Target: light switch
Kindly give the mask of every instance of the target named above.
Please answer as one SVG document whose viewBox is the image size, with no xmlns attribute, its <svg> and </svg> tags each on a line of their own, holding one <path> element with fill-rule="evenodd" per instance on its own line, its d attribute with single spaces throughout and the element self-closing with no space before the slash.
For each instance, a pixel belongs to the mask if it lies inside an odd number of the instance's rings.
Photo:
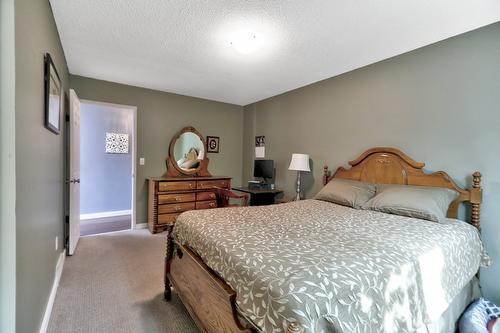
<svg viewBox="0 0 500 333">
<path fill-rule="evenodd" d="M 141 157 L 139 160 L 139 164 L 141 165 L 145 165 L 145 158 Z"/>
</svg>

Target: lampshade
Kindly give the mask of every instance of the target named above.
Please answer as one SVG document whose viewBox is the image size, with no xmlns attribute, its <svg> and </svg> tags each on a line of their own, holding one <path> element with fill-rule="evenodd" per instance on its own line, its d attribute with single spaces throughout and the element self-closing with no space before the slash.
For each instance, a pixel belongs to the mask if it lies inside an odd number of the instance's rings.
<svg viewBox="0 0 500 333">
<path fill-rule="evenodd" d="M 302 171 L 310 171 L 309 160 L 309 155 L 307 154 L 301 154 L 295 153 L 292 155 L 292 159 L 289 168 L 289 170 Z"/>
</svg>

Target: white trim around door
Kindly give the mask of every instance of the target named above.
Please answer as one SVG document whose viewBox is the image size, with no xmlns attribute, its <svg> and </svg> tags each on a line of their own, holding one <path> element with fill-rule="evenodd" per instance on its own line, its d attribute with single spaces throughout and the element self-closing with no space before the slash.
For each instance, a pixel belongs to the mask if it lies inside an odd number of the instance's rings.
<svg viewBox="0 0 500 333">
<path fill-rule="evenodd" d="M 112 217 L 121 216 L 132 215 L 132 210 L 119 210 L 121 211 L 117 211 L 101 212 L 84 214 L 80 214 L 80 220 L 88 220 L 102 218 Z"/>
</svg>

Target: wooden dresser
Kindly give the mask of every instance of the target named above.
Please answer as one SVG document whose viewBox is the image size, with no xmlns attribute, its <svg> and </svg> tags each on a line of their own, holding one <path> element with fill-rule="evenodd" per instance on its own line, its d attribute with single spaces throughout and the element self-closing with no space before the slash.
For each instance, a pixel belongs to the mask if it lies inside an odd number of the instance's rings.
<svg viewBox="0 0 500 333">
<path fill-rule="evenodd" d="M 148 179 L 148 228 L 153 233 L 161 232 L 168 227 L 173 225 L 178 215 L 185 211 L 196 209 L 208 209 L 217 207 L 217 199 L 216 194 L 213 190 L 214 187 L 231 189 L 231 178 L 227 177 L 208 176 L 206 177 L 184 177 L 166 178 L 160 177 Z"/>
</svg>

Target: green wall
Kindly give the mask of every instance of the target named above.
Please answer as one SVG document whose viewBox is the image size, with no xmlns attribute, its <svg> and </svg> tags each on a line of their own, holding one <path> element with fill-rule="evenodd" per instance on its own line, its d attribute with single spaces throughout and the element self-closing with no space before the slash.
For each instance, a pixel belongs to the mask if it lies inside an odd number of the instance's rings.
<svg viewBox="0 0 500 333">
<path fill-rule="evenodd" d="M 18 332 L 37 332 L 40 326 L 52 285 L 57 261 L 63 246 L 64 186 L 64 129 L 60 135 L 56 135 L 44 128 L 44 53 L 49 51 L 54 61 L 66 93 L 69 83 L 68 70 L 51 9 L 48 1 L 15 0 L 16 108 L 16 196 L 17 206 L 16 210 L 17 252 L 17 302 L 16 311 Z M 57 235 L 59 242 L 58 251 L 55 250 L 55 239 Z"/>
<path fill-rule="evenodd" d="M 372 146 L 393 146 L 401 149 L 416 160 L 426 162 L 427 171 L 446 170 L 461 185 L 470 186 L 472 172 L 479 170 L 483 173 L 484 201 L 482 208 L 482 230 L 484 243 L 494 262 L 493 267 L 483 270 L 481 277 L 484 294 L 500 304 L 500 213 L 497 209 L 500 198 L 500 155 L 497 148 L 500 141 L 500 22 L 481 29 L 299 89 L 245 107 L 244 161 L 243 182 L 252 177 L 253 135 L 266 135 L 266 156 L 276 161 L 277 187 L 286 189 L 286 196 L 293 197 L 296 173 L 287 170 L 292 152 L 309 153 L 313 162 L 312 173 L 306 175 L 307 197 L 312 197 L 321 187 L 322 167 L 326 164 L 333 169 L 344 164 Z"/>
<path fill-rule="evenodd" d="M 243 167 L 242 182 L 244 183 L 249 180 L 253 179 L 253 168 L 255 156 L 255 147 L 256 125 L 256 120 L 255 103 L 244 107 L 244 120 L 243 143 Z"/>
<path fill-rule="evenodd" d="M 16 261 L 16 243 L 15 198 L 16 194 L 15 179 L 15 41 L 14 0 L 1 0 L 0 5 L 0 126 L 0 249 L 0 332 L 9 333 L 15 332 Z"/>
<path fill-rule="evenodd" d="M 136 192 L 137 208 L 136 215 L 137 223 L 145 223 L 147 215 L 147 193 L 146 178 L 160 176 L 166 171 L 165 160 L 167 156 L 170 141 L 177 131 L 186 126 L 193 126 L 205 136 L 220 136 L 220 153 L 216 154 L 212 153 L 207 154 L 210 160 L 209 171 L 214 175 L 223 175 L 233 177 L 233 185 L 241 185 L 242 161 L 242 148 L 243 112 L 240 106 L 136 87 L 76 76 L 70 76 L 70 85 L 76 92 L 81 99 L 137 106 L 137 133 Z M 139 166 L 138 161 L 139 157 L 144 157 L 146 161 L 144 166 Z"/>
</svg>

